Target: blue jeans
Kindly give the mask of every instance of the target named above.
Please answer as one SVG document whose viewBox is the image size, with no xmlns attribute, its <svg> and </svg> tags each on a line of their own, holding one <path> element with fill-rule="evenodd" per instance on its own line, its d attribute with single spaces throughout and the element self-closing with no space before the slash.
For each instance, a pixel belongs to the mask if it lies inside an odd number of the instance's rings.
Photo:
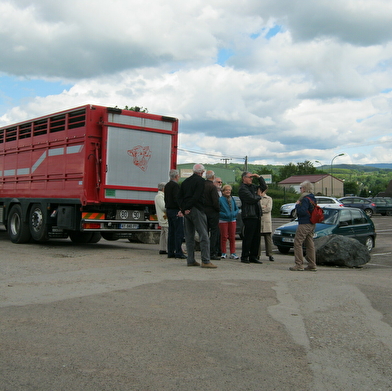
<svg viewBox="0 0 392 391">
<path fill-rule="evenodd" d="M 184 236 L 184 217 L 178 217 L 177 215 L 179 211 L 178 209 L 167 209 L 166 212 L 168 219 L 169 228 L 168 235 L 168 257 L 176 257 L 183 256 L 182 248 L 181 247 Z"/>
<path fill-rule="evenodd" d="M 195 261 L 194 253 L 195 241 L 195 231 L 197 231 L 199 235 L 200 239 L 201 259 L 203 263 L 210 263 L 210 246 L 207 228 L 207 218 L 205 213 L 194 207 L 189 214 L 185 215 L 185 238 L 187 250 L 187 263 L 192 265 Z"/>
</svg>

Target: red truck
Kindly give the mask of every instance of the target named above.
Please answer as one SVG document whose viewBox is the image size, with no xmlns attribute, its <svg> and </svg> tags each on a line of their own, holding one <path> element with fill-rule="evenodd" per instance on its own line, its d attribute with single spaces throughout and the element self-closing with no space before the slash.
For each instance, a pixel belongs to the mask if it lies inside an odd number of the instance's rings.
<svg viewBox="0 0 392 391">
<path fill-rule="evenodd" d="M 32 240 L 40 242 L 53 238 L 69 238 L 76 243 L 96 243 L 102 237 L 108 240 L 131 237 L 138 233 L 154 231 L 159 228 L 155 218 L 154 200 L 158 183 L 167 180 L 170 169 L 176 168 L 178 133 L 178 119 L 171 117 L 94 105 L 86 105 L 0 128 L 0 223 L 4 224 L 13 243 L 24 243 Z"/>
</svg>

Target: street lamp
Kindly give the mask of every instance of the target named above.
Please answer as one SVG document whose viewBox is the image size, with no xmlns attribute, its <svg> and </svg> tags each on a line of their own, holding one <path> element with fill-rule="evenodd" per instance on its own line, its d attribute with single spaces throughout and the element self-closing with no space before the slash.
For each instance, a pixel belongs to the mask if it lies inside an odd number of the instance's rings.
<svg viewBox="0 0 392 391">
<path fill-rule="evenodd" d="M 315 160 L 315 164 L 316 163 L 320 164 L 320 167 L 322 167 L 322 163 L 318 160 Z M 322 189 L 321 194 L 323 194 L 323 189 L 324 191 L 323 186 L 323 175 L 322 177 L 322 182 L 321 180 L 322 184 L 321 182 Z"/>
<path fill-rule="evenodd" d="M 333 196 L 333 178 L 332 176 L 333 172 L 332 170 L 333 166 L 333 162 L 335 158 L 345 155 L 345 153 L 340 153 L 342 154 L 339 154 L 333 157 L 333 159 L 331 161 L 331 196 Z"/>
</svg>

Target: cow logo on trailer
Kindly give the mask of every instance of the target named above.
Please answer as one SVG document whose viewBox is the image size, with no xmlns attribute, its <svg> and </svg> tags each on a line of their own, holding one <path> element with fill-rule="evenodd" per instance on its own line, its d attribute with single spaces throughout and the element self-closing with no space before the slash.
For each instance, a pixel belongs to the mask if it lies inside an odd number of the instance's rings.
<svg viewBox="0 0 392 391">
<path fill-rule="evenodd" d="M 147 146 L 144 147 L 139 145 L 132 149 L 127 151 L 128 155 L 133 156 L 133 164 L 137 166 L 144 171 L 146 171 L 148 164 L 148 162 L 151 156 L 151 151 L 149 147 Z"/>
</svg>

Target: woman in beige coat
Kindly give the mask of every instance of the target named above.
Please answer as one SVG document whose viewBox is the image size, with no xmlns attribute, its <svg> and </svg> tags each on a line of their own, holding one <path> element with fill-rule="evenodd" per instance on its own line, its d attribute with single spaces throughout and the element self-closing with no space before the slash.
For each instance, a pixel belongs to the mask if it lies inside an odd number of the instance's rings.
<svg viewBox="0 0 392 391">
<path fill-rule="evenodd" d="M 262 209 L 261 226 L 261 235 L 264 236 L 264 240 L 265 246 L 266 256 L 268 256 L 270 261 L 274 261 L 272 254 L 272 236 L 271 238 L 272 230 L 272 220 L 271 213 L 273 205 L 273 201 L 271 197 L 266 194 L 267 190 L 266 190 L 260 194 L 262 198 L 261 197 L 260 204 Z M 259 251 L 259 257 L 261 253 L 261 245 Z"/>
</svg>

